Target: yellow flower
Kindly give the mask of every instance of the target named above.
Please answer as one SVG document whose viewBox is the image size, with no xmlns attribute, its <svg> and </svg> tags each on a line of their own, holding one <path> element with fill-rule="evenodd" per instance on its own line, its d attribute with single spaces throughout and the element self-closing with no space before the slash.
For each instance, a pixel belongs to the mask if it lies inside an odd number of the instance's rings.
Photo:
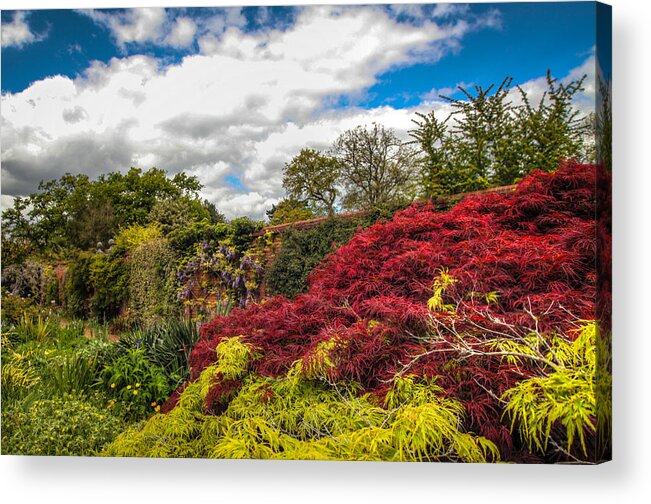
<svg viewBox="0 0 651 504">
<path fill-rule="evenodd" d="M 158 405 L 157 407 L 156 405 L 155 411 L 158 412 L 160 411 L 160 405 Z"/>
<path fill-rule="evenodd" d="M 129 390 L 131 389 L 131 385 L 127 385 L 126 389 Z"/>
<path fill-rule="evenodd" d="M 138 394 L 138 391 L 136 390 L 134 390 L 133 393 L 134 396 Z"/>
<path fill-rule="evenodd" d="M 157 402 L 155 401 L 151 403 L 151 406 L 154 407 L 157 405 Z"/>
<path fill-rule="evenodd" d="M 114 383 L 113 382 L 110 386 L 110 388 L 113 388 L 111 389 L 115 388 L 116 384 Z"/>
<path fill-rule="evenodd" d="M 135 387 L 136 385 L 136 388 L 140 387 L 140 383 L 136 383 Z"/>
</svg>

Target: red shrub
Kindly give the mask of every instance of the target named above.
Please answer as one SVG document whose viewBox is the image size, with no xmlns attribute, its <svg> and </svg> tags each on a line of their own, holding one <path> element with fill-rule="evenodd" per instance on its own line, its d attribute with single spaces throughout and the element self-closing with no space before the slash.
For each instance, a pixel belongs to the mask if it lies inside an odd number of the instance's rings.
<svg viewBox="0 0 651 504">
<path fill-rule="evenodd" d="M 497 396 L 527 375 L 525 370 L 507 365 L 498 358 L 453 355 L 444 348 L 431 352 L 437 345 L 427 340 L 436 321 L 447 324 L 451 319 L 448 313 L 432 313 L 427 306 L 435 279 L 444 268 L 457 281 L 445 291 L 446 304 L 464 301 L 457 307 L 455 330 L 481 338 L 482 328 L 504 330 L 494 319 L 526 328 L 534 323 L 527 311 L 536 315 L 541 330 L 564 330 L 570 314 L 583 319 L 595 318 L 597 280 L 604 305 L 609 306 L 610 237 L 608 208 L 602 209 L 598 242 L 596 228 L 596 166 L 565 163 L 554 173 L 535 172 L 524 179 L 514 193 L 470 196 L 445 213 L 438 213 L 432 205 L 414 206 L 395 214 L 391 221 L 378 223 L 354 236 L 311 273 L 309 291 L 293 300 L 278 297 L 216 319 L 202 326 L 200 340 L 190 356 L 193 379 L 215 359 L 215 348 L 222 338 L 244 335 L 246 340 L 263 350 L 263 356 L 252 364 L 255 372 L 276 377 L 286 373 L 296 359 L 310 356 L 318 344 L 337 335 L 348 343 L 336 347 L 334 379 L 356 379 L 368 390 L 382 394 L 393 375 L 419 354 L 428 353 L 413 361 L 407 372 L 421 375 L 440 376 L 439 383 L 466 405 L 470 428 L 497 442 L 507 451 L 512 442 L 506 426 L 501 423 Z M 610 181 L 605 176 L 600 179 L 601 192 L 608 193 Z M 484 295 L 496 291 L 499 300 L 489 304 Z M 596 270 L 598 244 L 601 268 Z"/>
<path fill-rule="evenodd" d="M 230 380 L 221 378 L 221 380 L 216 380 L 214 385 L 210 389 L 205 399 L 205 411 L 217 415 L 223 413 L 227 408 L 231 400 L 238 392 L 241 386 L 241 380 Z"/>
</svg>

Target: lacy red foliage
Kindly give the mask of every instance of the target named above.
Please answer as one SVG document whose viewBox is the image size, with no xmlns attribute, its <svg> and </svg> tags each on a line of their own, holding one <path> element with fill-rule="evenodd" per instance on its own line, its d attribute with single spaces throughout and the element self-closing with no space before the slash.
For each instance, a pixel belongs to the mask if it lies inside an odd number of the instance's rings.
<svg viewBox="0 0 651 504">
<path fill-rule="evenodd" d="M 596 166 L 567 162 L 554 173 L 535 172 L 524 179 L 513 193 L 470 196 L 445 213 L 438 213 L 432 205 L 414 206 L 395 214 L 391 221 L 382 222 L 358 233 L 311 273 L 309 291 L 291 300 L 278 296 L 262 304 L 234 310 L 228 317 L 219 317 L 202 326 L 200 340 L 191 355 L 192 379 L 216 359 L 215 348 L 221 339 L 244 334 L 245 340 L 263 350 L 263 356 L 252 365 L 255 372 L 276 377 L 285 373 L 298 358 L 310 359 L 320 341 L 328 341 L 337 336 L 339 343 L 330 354 L 336 364 L 332 379 L 355 379 L 368 390 L 381 395 L 396 372 L 401 372 L 414 357 L 436 346 L 431 340 L 433 322 L 442 328 L 450 319 L 449 313 L 432 313 L 427 306 L 435 280 L 445 268 L 456 281 L 445 292 L 445 303 L 456 303 L 455 330 L 480 337 L 483 328 L 496 329 L 494 319 L 526 328 L 534 323 L 527 310 L 536 315 L 541 331 L 564 330 L 571 315 L 585 319 L 595 318 L 598 279 L 600 292 L 609 306 L 610 220 L 601 215 L 599 232 L 600 266 L 597 271 Z M 501 421 L 497 396 L 525 377 L 527 373 L 496 358 L 458 356 L 444 350 L 421 356 L 407 370 L 418 375 L 438 376 L 446 391 L 466 404 L 470 429 L 500 444 L 507 452 L 512 442 L 507 428 Z M 610 180 L 606 175 L 599 176 L 601 192 L 609 194 Z M 485 293 L 497 292 L 498 302 L 488 303 Z"/>
<path fill-rule="evenodd" d="M 183 392 L 189 382 L 187 382 L 173 392 L 170 396 L 161 406 L 160 413 L 164 414 L 169 412 L 176 406 L 180 398 L 181 393 Z"/>
<path fill-rule="evenodd" d="M 205 399 L 205 411 L 217 415 L 223 413 L 227 408 L 231 400 L 238 392 L 241 386 L 241 380 L 230 380 L 222 378 L 223 379 L 217 379 L 208 392 Z"/>
</svg>

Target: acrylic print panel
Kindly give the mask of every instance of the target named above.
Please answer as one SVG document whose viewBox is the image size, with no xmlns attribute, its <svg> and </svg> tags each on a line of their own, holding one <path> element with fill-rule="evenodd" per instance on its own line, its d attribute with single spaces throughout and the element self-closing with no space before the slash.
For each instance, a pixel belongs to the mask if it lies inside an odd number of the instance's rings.
<svg viewBox="0 0 651 504">
<path fill-rule="evenodd" d="M 2 11 L 2 454 L 460 462 L 597 463 L 611 459 L 610 277 L 611 249 L 611 109 L 610 6 L 593 2 L 513 3 Z"/>
</svg>

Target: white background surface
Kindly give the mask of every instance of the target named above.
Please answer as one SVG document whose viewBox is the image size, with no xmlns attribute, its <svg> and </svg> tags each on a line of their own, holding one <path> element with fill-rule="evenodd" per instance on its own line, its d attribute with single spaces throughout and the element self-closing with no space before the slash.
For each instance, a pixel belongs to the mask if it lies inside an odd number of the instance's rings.
<svg viewBox="0 0 651 504">
<path fill-rule="evenodd" d="M 651 144 L 650 78 L 651 50 L 650 2 L 643 0 L 610 0 L 613 6 L 614 198 L 614 462 L 595 467 L 364 463 L 172 460 L 76 458 L 0 457 L 0 496 L 3 502 L 128 503 L 142 501 L 171 502 L 333 503 L 421 502 L 534 503 L 651 503 L 651 417 L 649 405 L 651 398 L 651 292 L 649 269 L 651 254 L 649 244 L 651 187 L 648 148 Z M 1 6 L 7 9 L 70 7 L 130 7 L 125 1 L 6 1 Z M 134 6 L 170 6 L 289 4 L 293 2 L 176 0 L 167 2 L 139 0 Z"/>
</svg>

